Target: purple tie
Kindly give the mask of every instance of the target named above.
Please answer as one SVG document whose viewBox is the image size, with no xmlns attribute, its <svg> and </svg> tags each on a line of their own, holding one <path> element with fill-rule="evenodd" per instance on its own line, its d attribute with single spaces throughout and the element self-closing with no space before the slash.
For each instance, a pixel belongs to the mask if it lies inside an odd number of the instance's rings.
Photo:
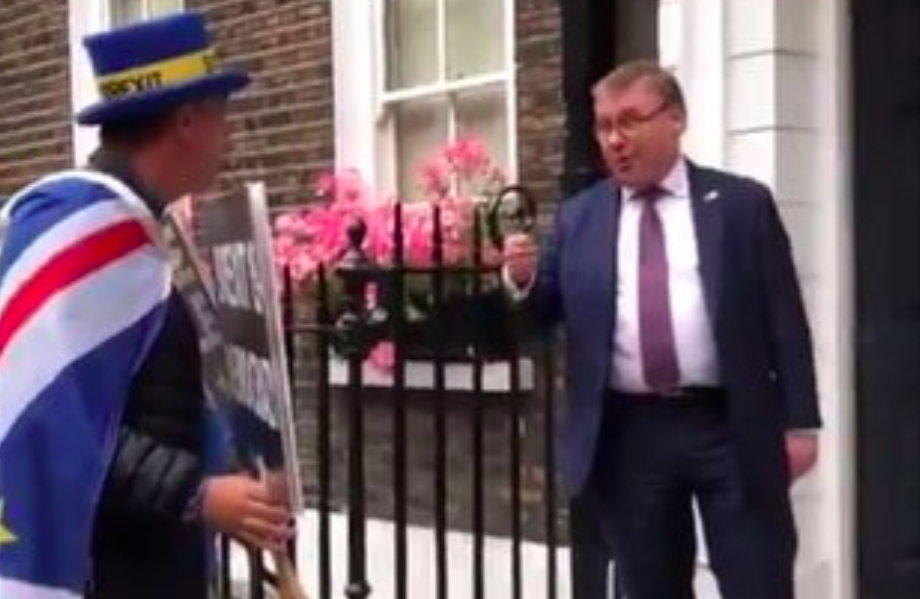
<svg viewBox="0 0 920 599">
<path fill-rule="evenodd" d="M 680 381 L 680 374 L 674 336 L 672 317 L 670 308 L 668 266 L 663 225 L 655 203 L 665 194 L 658 187 L 639 195 L 637 199 L 642 203 L 639 237 L 639 335 L 644 376 L 647 384 L 651 389 L 659 391 L 676 388 Z"/>
</svg>

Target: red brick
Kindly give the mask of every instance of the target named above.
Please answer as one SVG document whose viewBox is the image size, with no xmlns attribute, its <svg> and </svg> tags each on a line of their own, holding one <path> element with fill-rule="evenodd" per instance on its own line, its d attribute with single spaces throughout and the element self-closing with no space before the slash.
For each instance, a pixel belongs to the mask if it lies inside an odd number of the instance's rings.
<svg viewBox="0 0 920 599">
<path fill-rule="evenodd" d="M 69 52 L 68 47 L 68 0 L 47 0 L 40 2 L 28 0 L 3 0 L 0 4 L 0 198 L 8 196 L 34 178 L 70 165 L 72 158 Z"/>
<path fill-rule="evenodd" d="M 234 149 L 221 182 L 218 194 L 240 193 L 245 182 L 257 178 L 265 181 L 270 200 L 277 205 L 303 201 L 308 182 L 332 166 L 334 158 L 331 14 L 331 0 L 190 0 L 190 7 L 206 13 L 218 47 L 227 62 L 243 66 L 252 72 L 254 83 L 234 104 L 233 113 L 235 128 Z"/>
</svg>

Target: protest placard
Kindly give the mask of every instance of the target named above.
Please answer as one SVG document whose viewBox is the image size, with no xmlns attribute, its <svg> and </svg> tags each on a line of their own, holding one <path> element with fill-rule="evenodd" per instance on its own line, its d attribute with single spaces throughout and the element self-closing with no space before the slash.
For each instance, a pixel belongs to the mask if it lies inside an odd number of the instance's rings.
<svg viewBox="0 0 920 599">
<path fill-rule="evenodd" d="M 168 219 L 163 235 L 173 264 L 175 282 L 193 313 L 200 333 L 205 386 L 211 402 L 220 409 L 230 427 L 233 452 L 237 462 L 254 474 L 267 477 L 282 489 L 295 509 L 301 505 L 301 492 L 283 326 L 278 299 L 280 294 L 277 274 L 271 254 L 271 235 L 264 187 L 254 185 L 247 188 L 247 195 L 209 205 L 203 213 L 204 220 L 194 244 L 191 231 L 176 217 Z"/>
</svg>

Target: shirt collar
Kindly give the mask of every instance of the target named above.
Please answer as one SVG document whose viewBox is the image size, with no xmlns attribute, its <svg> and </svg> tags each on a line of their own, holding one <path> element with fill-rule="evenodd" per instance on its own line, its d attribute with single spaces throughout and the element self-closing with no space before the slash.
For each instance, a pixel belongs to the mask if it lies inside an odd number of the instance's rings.
<svg viewBox="0 0 920 599">
<path fill-rule="evenodd" d="M 674 165 L 668 173 L 658 184 L 668 197 L 685 197 L 689 196 L 689 182 L 687 164 L 685 159 L 682 157 L 676 161 Z M 636 189 L 627 187 L 623 187 L 623 197 L 627 200 L 633 200 L 640 191 Z"/>
</svg>

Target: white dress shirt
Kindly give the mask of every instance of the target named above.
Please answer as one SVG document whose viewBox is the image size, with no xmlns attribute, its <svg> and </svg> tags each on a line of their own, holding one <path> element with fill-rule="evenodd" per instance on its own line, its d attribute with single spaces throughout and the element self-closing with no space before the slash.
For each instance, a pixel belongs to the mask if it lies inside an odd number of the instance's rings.
<svg viewBox="0 0 920 599">
<path fill-rule="evenodd" d="M 655 203 L 663 225 L 669 272 L 669 294 L 676 349 L 681 376 L 680 386 L 716 386 L 720 382 L 718 358 L 709 315 L 706 308 L 686 162 L 682 158 L 659 185 L 666 194 Z M 610 385 L 614 390 L 641 394 L 650 390 L 644 379 L 639 336 L 638 256 L 639 252 L 639 228 L 644 199 L 636 198 L 636 190 L 623 188 L 621 205 L 616 288 L 618 306 L 615 326 L 613 360 Z"/>
</svg>

